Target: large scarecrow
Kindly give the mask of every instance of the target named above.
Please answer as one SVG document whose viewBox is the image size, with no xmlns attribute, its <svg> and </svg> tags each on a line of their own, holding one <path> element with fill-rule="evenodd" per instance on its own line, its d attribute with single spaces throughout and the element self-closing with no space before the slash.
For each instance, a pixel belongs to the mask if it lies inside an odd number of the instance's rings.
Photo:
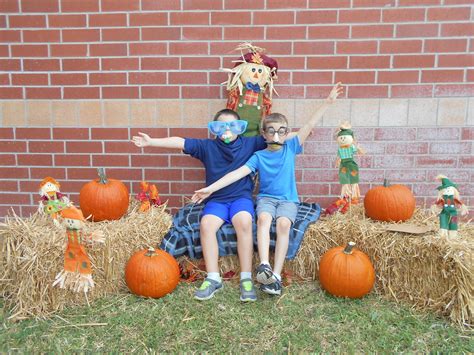
<svg viewBox="0 0 474 355">
<path fill-rule="evenodd" d="M 277 79 L 278 64 L 275 60 L 263 54 L 266 50 L 248 43 L 243 43 L 235 49 L 241 51 L 241 57 L 235 61 L 235 66 L 231 69 L 222 69 L 230 74 L 226 83 L 228 94 L 227 108 L 236 111 L 242 119 L 248 122 L 247 130 L 242 136 L 255 136 L 260 134 L 260 122 L 263 116 L 271 113 L 272 99 L 273 88 L 273 81 Z M 248 50 L 248 53 L 244 54 L 243 50 Z"/>
</svg>

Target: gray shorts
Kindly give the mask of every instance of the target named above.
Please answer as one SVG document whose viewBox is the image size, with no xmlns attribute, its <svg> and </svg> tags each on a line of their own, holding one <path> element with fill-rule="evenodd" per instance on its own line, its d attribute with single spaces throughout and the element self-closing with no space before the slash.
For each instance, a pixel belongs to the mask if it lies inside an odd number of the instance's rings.
<svg viewBox="0 0 474 355">
<path fill-rule="evenodd" d="M 297 214 L 297 204 L 291 201 L 281 200 L 275 198 L 267 197 L 257 197 L 256 204 L 257 204 L 256 211 L 257 217 L 263 212 L 269 213 L 275 220 L 281 217 L 285 217 L 289 219 L 293 224 Z"/>
</svg>

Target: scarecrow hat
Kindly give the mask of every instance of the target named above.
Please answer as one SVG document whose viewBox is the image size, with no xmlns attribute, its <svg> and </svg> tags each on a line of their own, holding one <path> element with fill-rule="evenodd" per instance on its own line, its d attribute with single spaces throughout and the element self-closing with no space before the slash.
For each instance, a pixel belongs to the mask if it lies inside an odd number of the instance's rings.
<svg viewBox="0 0 474 355">
<path fill-rule="evenodd" d="M 64 218 L 85 221 L 85 219 L 81 210 L 73 206 L 69 207 L 60 211 L 60 215 Z"/>
<path fill-rule="evenodd" d="M 347 129 L 341 128 L 337 135 L 339 138 L 339 136 L 348 135 L 353 136 L 353 131 L 351 129 Z"/>
<path fill-rule="evenodd" d="M 241 51 L 245 49 L 249 51 L 248 53 L 244 54 L 236 61 L 234 67 L 239 65 L 243 63 L 243 62 L 264 65 L 270 68 L 272 77 L 277 77 L 278 64 L 276 60 L 264 54 L 265 49 L 255 46 L 250 43 L 243 43 L 237 47 L 236 50 L 241 50 Z"/>
<path fill-rule="evenodd" d="M 457 184 L 454 183 L 446 177 L 442 175 L 438 176 L 437 179 L 441 181 L 441 185 L 437 187 L 437 190 L 441 190 L 446 188 L 449 187 L 453 187 L 457 189 Z"/>
<path fill-rule="evenodd" d="M 45 177 L 41 182 L 39 186 L 40 189 L 45 185 L 50 182 L 55 185 L 56 185 L 58 189 L 60 188 L 60 184 L 53 178 L 48 176 L 49 177 Z"/>
</svg>

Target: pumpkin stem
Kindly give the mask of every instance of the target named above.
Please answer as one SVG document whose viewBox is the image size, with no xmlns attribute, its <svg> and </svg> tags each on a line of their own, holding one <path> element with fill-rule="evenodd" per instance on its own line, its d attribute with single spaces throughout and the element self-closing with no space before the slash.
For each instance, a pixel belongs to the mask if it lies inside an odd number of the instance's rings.
<svg viewBox="0 0 474 355">
<path fill-rule="evenodd" d="M 383 186 L 385 187 L 389 187 L 390 185 L 388 179 L 384 179 L 384 183 Z"/>
<path fill-rule="evenodd" d="M 149 247 L 147 253 L 146 251 L 145 256 L 151 257 L 152 256 L 156 255 L 155 250 L 153 247 Z"/>
<path fill-rule="evenodd" d="M 107 182 L 107 178 L 105 173 L 105 169 L 103 168 L 97 168 L 100 181 L 98 181 L 102 184 L 106 184 Z"/>
<path fill-rule="evenodd" d="M 344 253 L 349 255 L 352 254 L 352 250 L 354 247 L 356 243 L 354 242 L 348 242 L 348 243 L 343 251 Z"/>
</svg>

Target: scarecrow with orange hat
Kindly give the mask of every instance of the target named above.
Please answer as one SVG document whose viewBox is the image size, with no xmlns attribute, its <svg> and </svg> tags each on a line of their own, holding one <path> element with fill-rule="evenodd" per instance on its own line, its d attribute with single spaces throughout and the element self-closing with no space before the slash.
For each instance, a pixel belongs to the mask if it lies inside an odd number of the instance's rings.
<svg viewBox="0 0 474 355">
<path fill-rule="evenodd" d="M 239 114 L 240 118 L 248 122 L 247 130 L 242 136 L 256 136 L 260 134 L 260 122 L 263 116 L 271 113 L 272 99 L 272 94 L 274 90 L 273 81 L 277 79 L 277 75 L 278 65 L 276 61 L 264 54 L 265 50 L 249 43 L 243 43 L 235 49 L 241 51 L 241 55 L 232 69 L 221 69 L 229 73 L 228 79 L 225 83 L 228 91 L 228 99 L 226 107 L 235 111 Z M 249 52 L 244 54 L 244 49 Z"/>
<path fill-rule="evenodd" d="M 56 277 L 53 286 L 57 285 L 61 288 L 68 288 L 76 292 L 82 292 L 87 293 L 89 289 L 94 287 L 92 276 L 91 262 L 85 249 L 86 242 L 94 241 L 100 243 L 104 243 L 103 232 L 96 232 L 87 237 L 82 231 L 85 219 L 81 211 L 73 206 L 64 209 L 59 212 L 64 221 L 66 228 L 66 234 L 68 239 L 64 257 L 64 268 Z"/>
<path fill-rule="evenodd" d="M 61 210 L 68 207 L 70 203 L 69 199 L 65 195 L 60 192 L 60 185 L 54 178 L 50 177 L 45 177 L 42 181 L 39 186 L 39 193 L 41 197 L 38 208 L 38 212 L 41 213 L 45 212 L 51 215 L 55 224 L 55 225 L 59 226 L 59 222 L 57 220 L 57 213 Z"/>
<path fill-rule="evenodd" d="M 468 208 L 460 201 L 460 197 L 457 185 L 445 176 L 443 175 L 438 175 L 435 179 L 441 182 L 441 185 L 437 187 L 438 192 L 438 196 L 437 200 L 433 206 L 433 210 L 437 210 L 441 207 L 441 211 L 439 214 L 440 228 L 439 235 L 447 237 L 456 237 L 458 228 L 458 215 L 457 206 L 459 207 L 461 216 L 468 213 Z"/>
</svg>

